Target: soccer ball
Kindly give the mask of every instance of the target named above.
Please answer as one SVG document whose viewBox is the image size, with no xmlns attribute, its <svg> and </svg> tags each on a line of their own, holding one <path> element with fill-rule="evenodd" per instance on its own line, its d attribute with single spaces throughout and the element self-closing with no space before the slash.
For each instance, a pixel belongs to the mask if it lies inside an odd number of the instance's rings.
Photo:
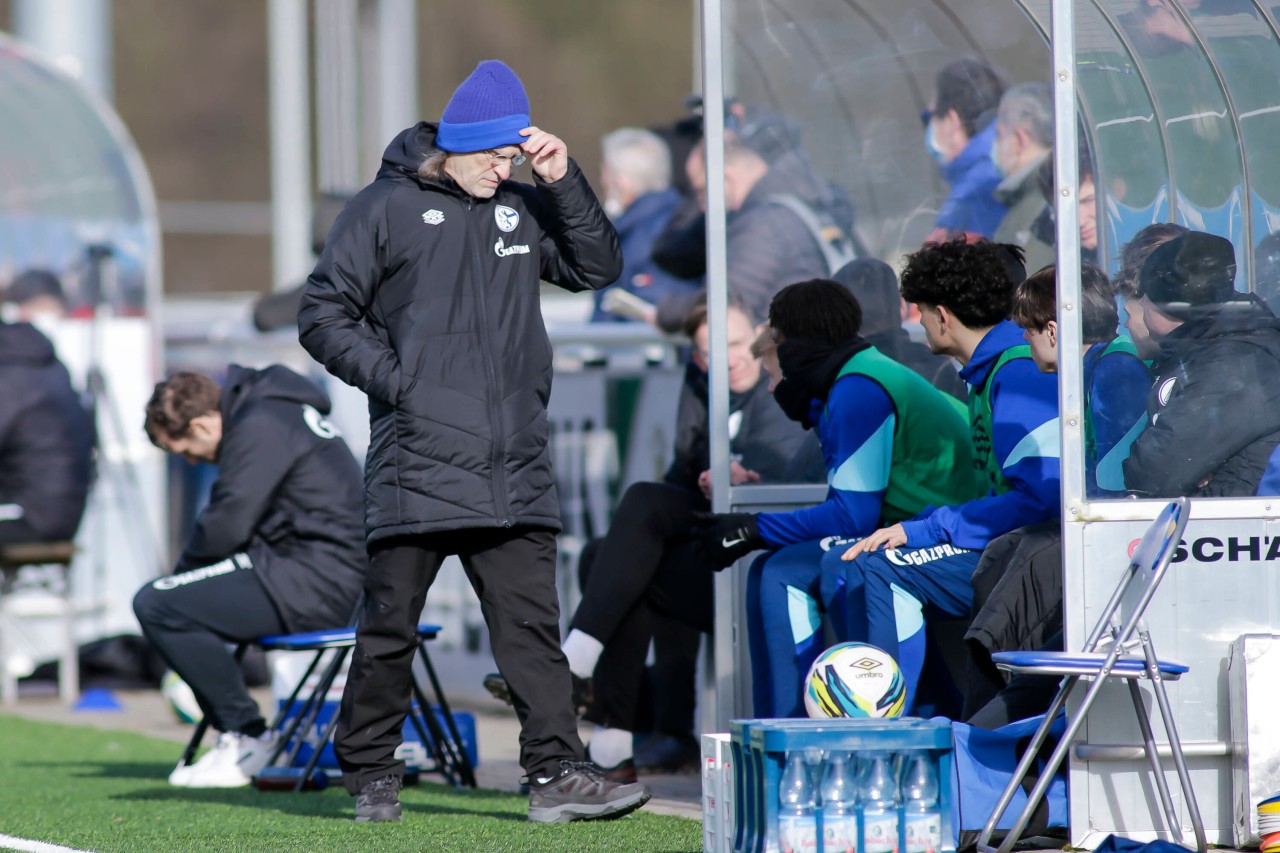
<svg viewBox="0 0 1280 853">
<path fill-rule="evenodd" d="M 179 722 L 187 724 L 196 724 L 202 719 L 203 713 L 196 700 L 192 688 L 175 672 L 171 670 L 165 672 L 161 680 L 161 691 L 171 711 Z"/>
<path fill-rule="evenodd" d="M 904 678 L 895 660 L 883 650 L 865 643 L 845 642 L 827 649 L 813 663 L 805 680 L 804 697 L 806 710 L 810 718 L 893 718 L 901 716 L 905 709 L 906 687 Z"/>
</svg>

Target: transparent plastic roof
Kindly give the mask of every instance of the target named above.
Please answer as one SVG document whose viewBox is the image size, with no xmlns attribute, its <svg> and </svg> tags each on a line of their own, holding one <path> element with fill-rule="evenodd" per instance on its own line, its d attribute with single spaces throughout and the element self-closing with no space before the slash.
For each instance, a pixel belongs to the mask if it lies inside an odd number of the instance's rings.
<svg viewBox="0 0 1280 853">
<path fill-rule="evenodd" d="M 104 248 L 114 267 L 109 292 L 101 295 L 121 311 L 134 314 L 147 302 L 147 292 L 155 288 L 159 249 L 152 191 L 135 146 L 109 108 L 92 97 L 81 85 L 18 42 L 0 34 L 0 287 L 28 268 L 48 269 L 61 277 L 74 311 L 98 297 L 87 293 L 88 247 Z"/>
</svg>

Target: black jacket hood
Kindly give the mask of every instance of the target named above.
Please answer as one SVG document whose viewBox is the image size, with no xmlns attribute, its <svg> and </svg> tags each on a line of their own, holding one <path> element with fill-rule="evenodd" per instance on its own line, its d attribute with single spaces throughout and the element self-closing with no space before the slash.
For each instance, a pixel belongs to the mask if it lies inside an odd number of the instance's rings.
<svg viewBox="0 0 1280 853">
<path fill-rule="evenodd" d="M 437 124 L 423 121 L 402 131 L 389 143 L 384 152 L 378 176 L 394 175 L 407 177 L 419 183 L 418 170 L 422 163 L 436 148 L 435 143 L 437 131 Z"/>
<path fill-rule="evenodd" d="M 56 360 L 53 345 L 39 330 L 27 323 L 0 323 L 0 364 L 37 367 L 51 364 Z"/>
<path fill-rule="evenodd" d="M 228 421 L 250 400 L 275 399 L 312 406 L 322 414 L 328 414 L 331 407 L 330 399 L 315 383 L 280 365 L 274 365 L 262 370 L 253 370 L 234 364 L 229 366 L 222 396 L 221 411 L 224 421 Z"/>
</svg>

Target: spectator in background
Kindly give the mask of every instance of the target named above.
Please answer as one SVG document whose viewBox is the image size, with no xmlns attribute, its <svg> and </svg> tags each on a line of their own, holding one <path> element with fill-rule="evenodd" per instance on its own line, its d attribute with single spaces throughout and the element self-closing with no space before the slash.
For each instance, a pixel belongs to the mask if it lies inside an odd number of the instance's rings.
<svg viewBox="0 0 1280 853">
<path fill-rule="evenodd" d="M 157 385 L 146 409 L 145 429 L 153 445 L 194 462 L 217 463 L 219 475 L 172 575 L 150 582 L 135 595 L 133 606 L 143 633 L 173 670 L 189 684 L 206 718 L 220 733 L 214 747 L 193 764 L 177 766 L 168 778 L 171 785 L 202 788 L 247 786 L 269 758 L 276 742 L 245 685 L 243 675 L 227 643 L 286 633 L 348 626 L 365 576 L 360 468 L 342 438 L 326 419 L 330 400 L 313 382 L 278 364 L 259 371 L 230 365 L 224 390 L 206 375 L 184 371 Z"/>
<path fill-rule="evenodd" d="M 1008 208 L 995 232 L 995 241 L 1017 245 L 1023 249 L 1027 269 L 1037 270 L 1056 261 L 1053 244 L 1038 239 L 1031 226 L 1044 210 L 1046 203 L 1038 185 L 1038 169 L 1051 158 L 1054 128 L 1052 90 L 1044 83 L 1021 83 L 1006 90 L 1001 98 L 995 125 L 996 136 L 991 155 L 1001 179 L 994 192 L 996 199 Z"/>
<path fill-rule="evenodd" d="M 1144 497 L 1225 497 L 1255 495 L 1273 450 L 1280 444 L 1280 322 L 1257 296 L 1235 291 L 1236 265 L 1234 247 L 1223 237 L 1192 230 L 1158 246 L 1144 262 L 1139 276 L 1140 308 L 1146 329 L 1161 348 L 1154 365 L 1155 380 L 1147 402 L 1150 424 L 1134 443 L 1124 466 L 1124 483 L 1131 492 Z"/>
<path fill-rule="evenodd" d="M 695 344 L 695 364 L 679 407 L 675 458 L 662 483 L 637 483 L 628 488 L 615 511 L 608 536 L 583 559 L 591 562 L 590 576 L 563 647 L 574 675 L 575 697 L 587 720 L 597 724 L 589 745 L 590 759 L 603 766 L 616 782 L 635 781 L 636 769 L 632 754 L 639 690 L 655 615 L 665 615 L 705 633 L 713 626 L 711 564 L 696 554 L 689 538 L 698 514 L 709 510 L 709 427 L 706 397 L 709 335 L 705 303 L 691 310 L 684 329 Z M 736 303 L 728 312 L 731 460 L 732 483 L 778 481 L 805 438 L 805 430 L 788 419 L 769 393 L 770 382 L 750 348 L 758 331 Z M 485 685 L 497 698 L 510 702 L 510 691 L 502 676 L 490 675 Z M 690 752 L 695 745 L 688 730 L 673 733 Z"/>
<path fill-rule="evenodd" d="M 930 107 L 923 115 L 926 148 L 950 189 L 938 212 L 931 240 L 942 239 L 951 234 L 968 233 L 993 237 L 1007 209 L 993 194 L 1001 178 L 991 157 L 996 138 L 995 117 L 1005 87 L 992 67 L 976 59 L 964 58 L 946 65 L 936 75 L 935 88 Z"/>
<path fill-rule="evenodd" d="M 787 117 L 734 105 L 726 114 L 725 151 L 725 200 L 727 212 L 727 266 L 729 293 L 739 300 L 755 323 L 764 320 L 772 296 L 790 282 L 828 276 L 854 257 L 853 208 L 842 191 L 816 174 L 803 148 L 801 126 Z M 655 246 L 655 259 L 666 269 L 705 273 L 705 214 L 665 233 Z M 700 143 L 686 163 L 687 175 L 704 211 L 706 202 L 705 148 Z M 692 300 L 659 308 L 659 327 L 671 329 L 676 317 L 684 317 Z"/>
<path fill-rule="evenodd" d="M 1078 139 L 1078 177 L 1079 181 L 1077 201 L 1080 254 L 1083 263 L 1099 265 L 1097 256 L 1098 238 L 1098 210 L 1093 166 L 1086 139 L 1082 132 Z M 1055 186 L 1053 161 L 1051 157 L 1043 161 L 1037 173 L 1037 179 L 1041 194 L 1046 203 L 1043 211 L 1031 226 L 1033 234 L 1041 241 L 1056 248 L 1055 201 Z"/>
<path fill-rule="evenodd" d="M 51 272 L 41 269 L 30 269 L 16 276 L 5 290 L 3 297 L 3 314 L 6 321 L 17 323 L 37 323 L 44 318 L 62 318 L 68 313 L 68 302 L 59 278 Z"/>
<path fill-rule="evenodd" d="M 1091 497 L 1121 496 L 1125 490 L 1121 465 L 1131 445 L 1146 424 L 1146 397 L 1151 385 L 1150 374 L 1127 335 L 1116 335 L 1119 321 L 1113 287 L 1103 271 L 1091 265 L 1083 265 L 1081 280 L 1081 307 L 1085 425 L 1086 494 Z M 1057 287 L 1055 267 L 1049 266 L 1037 271 L 1019 286 L 1014 295 L 1011 319 L 1023 328 L 1034 361 L 1044 373 L 1057 373 L 1058 365 Z"/>
<path fill-rule="evenodd" d="M 896 274 L 888 264 L 873 258 L 858 258 L 843 267 L 832 277 L 851 291 L 862 308 L 862 337 L 884 354 L 917 372 L 937 388 L 963 401 L 967 399 L 969 389 L 958 376 L 954 361 L 948 357 L 932 353 L 925 345 L 912 340 L 903 325 L 906 306 L 900 295 Z"/>
<path fill-rule="evenodd" d="M 676 278 L 656 265 L 652 259 L 653 244 L 681 203 L 680 195 L 671 186 L 671 155 L 667 144 L 653 132 L 636 128 L 621 128 L 605 136 L 602 141 L 601 197 L 603 206 L 618 233 L 623 260 L 622 274 L 612 287 L 594 294 L 595 307 L 591 322 L 642 320 L 652 323 L 656 321 L 656 305 L 667 297 L 698 293 L 700 282 Z M 629 293 L 641 301 L 611 311 L 608 306 L 616 302 L 619 292 Z"/>
<path fill-rule="evenodd" d="M 92 473 L 93 427 L 89 415 L 49 340 L 30 324 L 0 322 L 0 460 L 0 544 L 61 541 L 73 539 L 85 508 Z"/>
<path fill-rule="evenodd" d="M 1141 298 L 1138 281 L 1143 264 L 1153 251 L 1162 244 L 1188 231 L 1184 226 L 1173 223 L 1157 223 L 1142 228 L 1121 250 L 1121 267 L 1115 276 L 1114 283 L 1126 311 L 1125 325 L 1137 353 L 1143 360 L 1150 361 L 1159 353 L 1159 343 L 1152 339 L 1146 328 L 1139 302 Z"/>
</svg>

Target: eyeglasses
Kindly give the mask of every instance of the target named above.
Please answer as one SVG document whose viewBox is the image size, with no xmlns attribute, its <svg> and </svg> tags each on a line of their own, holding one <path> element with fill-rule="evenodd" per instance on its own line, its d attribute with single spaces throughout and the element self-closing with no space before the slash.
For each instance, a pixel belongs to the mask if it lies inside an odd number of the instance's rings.
<svg viewBox="0 0 1280 853">
<path fill-rule="evenodd" d="M 522 153 L 514 155 L 507 155 L 499 154 L 494 151 L 485 151 L 484 154 L 488 157 L 489 161 L 492 166 L 507 165 L 513 167 L 523 165 L 526 161 L 526 156 Z"/>
</svg>

